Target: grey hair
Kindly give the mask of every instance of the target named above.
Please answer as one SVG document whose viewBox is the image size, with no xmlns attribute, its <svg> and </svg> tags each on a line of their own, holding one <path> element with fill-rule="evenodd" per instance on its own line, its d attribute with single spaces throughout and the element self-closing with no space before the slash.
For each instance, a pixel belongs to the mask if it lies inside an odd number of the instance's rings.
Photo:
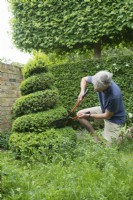
<svg viewBox="0 0 133 200">
<path fill-rule="evenodd" d="M 92 80 L 93 86 L 94 84 L 94 89 L 101 89 L 105 87 L 110 85 L 113 75 L 113 74 L 107 71 L 101 71 L 97 73 L 93 76 Z"/>
</svg>

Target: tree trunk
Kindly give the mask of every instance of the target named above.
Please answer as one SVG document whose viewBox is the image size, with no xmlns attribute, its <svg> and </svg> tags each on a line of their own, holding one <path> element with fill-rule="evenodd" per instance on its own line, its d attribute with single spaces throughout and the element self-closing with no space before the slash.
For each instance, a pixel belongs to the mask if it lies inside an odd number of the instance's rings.
<svg viewBox="0 0 133 200">
<path fill-rule="evenodd" d="M 98 59 L 99 58 L 101 57 L 101 41 L 100 41 L 94 44 L 94 58 Z"/>
</svg>

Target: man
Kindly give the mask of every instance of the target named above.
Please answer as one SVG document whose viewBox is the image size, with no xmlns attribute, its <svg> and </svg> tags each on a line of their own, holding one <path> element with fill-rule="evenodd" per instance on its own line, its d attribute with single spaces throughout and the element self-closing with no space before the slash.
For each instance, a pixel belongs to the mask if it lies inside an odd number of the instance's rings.
<svg viewBox="0 0 133 200">
<path fill-rule="evenodd" d="M 125 109 L 120 88 L 118 86 L 112 79 L 113 74 L 107 71 L 101 71 L 92 76 L 87 76 L 82 78 L 80 83 L 81 91 L 78 97 L 78 100 L 82 100 L 87 84 L 88 83 L 93 84 L 94 90 L 95 91 L 97 92 L 99 101 L 100 102 L 100 106 L 88 108 L 81 110 L 77 113 L 78 119 L 81 125 L 82 125 L 89 131 L 87 132 L 91 132 L 94 138 L 94 140 L 97 140 L 97 135 L 96 137 L 95 131 L 93 127 L 89 121 L 90 118 L 98 120 L 104 120 L 104 129 L 103 134 L 102 134 L 105 140 L 110 144 L 112 143 L 112 139 L 115 139 L 118 143 L 120 140 L 120 134 L 121 128 L 125 121 L 126 115 Z"/>
</svg>

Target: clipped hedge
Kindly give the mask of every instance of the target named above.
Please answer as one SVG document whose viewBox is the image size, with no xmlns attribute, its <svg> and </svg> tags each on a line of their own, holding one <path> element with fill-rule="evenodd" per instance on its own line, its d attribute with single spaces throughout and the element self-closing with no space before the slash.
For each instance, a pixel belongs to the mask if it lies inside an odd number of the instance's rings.
<svg viewBox="0 0 133 200">
<path fill-rule="evenodd" d="M 113 73 L 114 74 L 113 78 L 116 83 L 120 86 L 122 92 L 125 105 L 127 112 L 127 122 L 132 123 L 132 119 L 128 118 L 128 113 L 132 112 L 133 92 L 133 83 L 132 79 L 133 69 L 133 57 L 129 55 L 122 55 L 120 56 L 103 59 L 95 60 L 91 60 L 74 63 L 68 63 L 60 65 L 54 65 L 49 67 L 52 73 L 55 77 L 56 78 L 55 83 L 55 84 L 58 89 L 60 94 L 61 102 L 62 102 L 64 107 L 69 111 L 70 111 L 78 97 L 80 90 L 80 84 L 81 78 L 85 76 L 92 75 L 101 70 L 107 70 Z M 89 85 L 89 90 L 88 94 L 80 105 L 77 110 L 81 109 L 82 108 L 94 106 L 98 105 L 98 101 L 97 96 L 94 91 L 92 86 Z"/>
<path fill-rule="evenodd" d="M 53 108 L 59 104 L 59 95 L 57 90 L 43 90 L 45 91 L 41 91 L 29 94 L 30 95 L 23 96 L 16 100 L 15 104 L 13 106 L 13 115 L 15 118 L 24 115 L 32 113 L 40 112 L 41 111 L 45 111 Z"/>
<path fill-rule="evenodd" d="M 34 114 L 25 115 L 17 118 L 13 123 L 12 128 L 12 133 L 15 132 L 21 133 L 26 132 L 35 132 L 37 133 L 46 131 L 46 129 L 50 128 L 53 126 L 49 124 L 55 120 L 62 118 L 62 116 L 67 115 L 67 112 L 65 108 L 60 106 L 60 107 L 58 106 L 57 108 L 48 110 L 48 111 L 43 112 L 39 112 Z"/>
<path fill-rule="evenodd" d="M 26 79 L 23 81 L 22 82 L 20 86 L 20 90 L 22 95 L 26 95 L 34 92 L 41 91 L 47 89 L 51 89 L 53 84 L 54 84 L 54 76 L 50 73 L 41 73 L 43 74 L 38 74 L 30 77 Z"/>
<path fill-rule="evenodd" d="M 30 60 L 25 66 L 22 71 L 23 75 L 23 76 L 25 79 L 33 75 L 37 74 L 46 73 L 48 72 L 48 68 L 45 63 L 45 59 L 43 59 L 43 56 L 39 55 L 39 57 L 35 57 L 35 59 Z"/>
<path fill-rule="evenodd" d="M 52 122 L 61 118 L 67 115 L 67 111 L 62 105 L 59 98 L 59 94 L 57 89 L 54 84 L 54 79 L 53 75 L 49 71 L 48 66 L 45 65 L 45 60 L 40 52 L 40 55 L 36 55 L 34 59 L 29 61 L 23 69 L 23 75 L 25 79 L 22 83 L 20 87 L 21 92 L 22 96 L 16 101 L 12 109 L 13 115 L 15 119 L 12 125 L 12 133 L 10 137 L 10 149 L 16 154 L 16 158 L 24 159 L 28 161 L 32 160 L 37 160 L 45 162 L 49 160 L 55 159 L 61 155 L 63 156 L 62 159 L 64 159 L 64 157 L 68 152 L 72 152 L 72 150 L 75 144 L 75 139 L 76 135 L 74 130 L 71 128 L 56 130 L 51 128 L 57 128 Z"/>
<path fill-rule="evenodd" d="M 58 88 L 61 100 L 62 104 L 69 112 L 77 100 L 80 90 L 80 82 L 82 77 L 84 76 L 93 74 L 97 72 L 98 70 L 103 69 L 105 69 L 101 67 L 106 64 L 100 60 L 88 60 L 90 61 L 85 61 L 73 63 L 69 63 L 57 65 L 49 66 L 50 69 L 52 73 L 55 77 L 55 86 Z M 93 90 L 90 85 L 89 90 L 89 91 L 87 95 L 78 109 L 85 107 L 89 105 L 92 106 L 96 105 L 97 101 L 97 98 L 93 91 Z M 89 97 L 89 101 L 88 99 Z"/>
<path fill-rule="evenodd" d="M 10 148 L 15 155 L 15 157 L 20 159 L 32 161 L 36 160 L 37 161 L 42 161 L 48 163 L 46 162 L 58 159 L 57 160 L 62 156 L 64 158 L 70 156 L 68 155 L 72 156 L 73 150 L 75 148 L 76 142 L 76 136 L 75 132 L 72 128 L 69 127 L 62 129 L 51 129 L 41 133 L 42 134 L 30 133 L 22 133 L 20 134 L 15 132 L 11 135 L 9 143 Z"/>
</svg>

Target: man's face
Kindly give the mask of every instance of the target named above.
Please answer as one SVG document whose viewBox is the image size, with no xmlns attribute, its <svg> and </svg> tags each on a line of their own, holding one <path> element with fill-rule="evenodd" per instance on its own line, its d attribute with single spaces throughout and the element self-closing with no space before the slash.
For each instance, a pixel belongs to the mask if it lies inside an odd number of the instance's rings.
<svg viewBox="0 0 133 200">
<path fill-rule="evenodd" d="M 94 86 L 94 91 L 97 92 L 103 92 L 109 87 L 107 86 L 100 88 L 95 88 Z"/>
<path fill-rule="evenodd" d="M 94 87 L 94 91 L 97 92 L 102 92 L 103 90 L 101 88 L 95 89 Z"/>
</svg>

